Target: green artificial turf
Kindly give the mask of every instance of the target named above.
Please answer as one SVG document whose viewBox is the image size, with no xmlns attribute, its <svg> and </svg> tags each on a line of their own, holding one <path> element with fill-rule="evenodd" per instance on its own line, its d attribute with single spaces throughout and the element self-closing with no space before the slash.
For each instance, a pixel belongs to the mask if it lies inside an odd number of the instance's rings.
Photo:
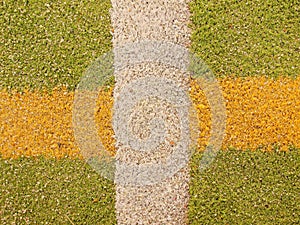
<svg viewBox="0 0 300 225">
<path fill-rule="evenodd" d="M 115 200 L 115 192 L 113 183 L 103 178 L 99 175 L 89 166 L 80 160 L 62 159 L 64 160 L 46 159 L 41 157 L 36 159 L 30 158 L 23 158 L 16 160 L 0 160 L 0 169 L 1 173 L 0 180 L 0 224 L 71 224 L 116 224 L 114 204 Z"/>
<path fill-rule="evenodd" d="M 30 0 L 18 1 L 0 1 L 0 89 L 51 89 L 58 86 L 67 86 L 70 90 L 74 90 L 85 69 L 97 58 L 112 48 L 111 39 L 109 10 L 111 5 L 109 0 L 92 1 L 64 0 L 50 1 L 42 0 L 38 1 Z M 228 75 L 243 76 L 265 75 L 275 77 L 282 75 L 295 77 L 299 75 L 300 50 L 300 18 L 298 1 L 268 0 L 239 1 L 227 0 L 193 0 L 190 6 L 192 14 L 192 43 L 191 50 L 203 59 L 219 77 Z M 190 224 L 299 224 L 300 212 L 299 202 L 300 184 L 300 149 L 286 153 L 280 152 L 268 153 L 230 150 L 220 153 L 213 165 L 206 172 L 198 172 L 197 167 L 201 154 L 197 154 L 192 161 L 189 214 Z M 116 224 L 114 204 L 115 200 L 115 192 L 113 183 L 102 178 L 86 164 L 79 160 L 64 159 L 60 160 L 37 158 L 23 158 L 16 160 L 8 160 L 0 159 L 0 224 Z"/>
<path fill-rule="evenodd" d="M 92 1 L 66 0 L 51 1 L 43 0 L 36 1 L 32 0 L 21 1 L 9 0 L 0 2 L 0 41 L 1 45 L 0 58 L 0 89 L 16 89 L 21 91 L 25 87 L 29 89 L 46 89 L 50 90 L 54 87 L 61 86 L 67 86 L 70 90 L 74 90 L 81 76 L 90 63 L 103 54 L 111 49 L 112 45 L 111 41 L 112 37 L 110 31 L 110 18 L 109 11 L 111 4 L 109 0 Z"/>
<path fill-rule="evenodd" d="M 111 37 L 111 28 L 109 11 L 111 4 L 109 0 L 93 1 L 64 0 L 50 1 L 43 0 L 39 1 L 30 0 L 18 1 L 10 0 L 0 2 L 0 23 L 1 27 L 0 40 L 0 89 L 16 89 L 21 91 L 25 87 L 31 89 L 51 89 L 58 86 L 66 86 L 71 90 L 75 89 L 84 71 L 94 60 L 112 49 Z M 191 13 L 192 43 L 191 50 L 203 59 L 209 65 L 216 76 L 225 76 L 229 75 L 246 76 L 265 75 L 275 77 L 280 75 L 295 76 L 299 75 L 300 49 L 299 28 L 300 18 L 298 1 L 270 0 L 266 1 L 256 0 L 252 1 L 216 0 L 193 0 L 190 5 Z"/>
<path fill-rule="evenodd" d="M 209 169 L 201 172 L 198 170 L 201 154 L 196 154 L 191 161 L 191 174 L 189 216 L 190 224 L 299 224 L 300 212 L 300 173 L 300 149 L 291 149 L 289 153 L 281 152 L 244 151 L 230 150 L 220 152 L 216 159 Z M 114 202 L 115 204 L 115 191 L 113 182 L 104 179 L 82 161 L 67 159 L 59 160 L 40 158 L 23 158 L 16 160 L 0 160 L 0 169 L 1 173 L 0 180 L 0 224 L 116 224 Z"/>
<path fill-rule="evenodd" d="M 239 151 L 235 150 L 221 151 L 215 161 L 209 169 L 203 172 L 198 171 L 198 165 L 200 161 L 201 155 L 195 155 L 191 165 L 191 177 L 190 194 L 191 198 L 189 210 L 189 214 L 190 224 L 277 224 L 299 224 L 300 222 L 300 187 L 300 149 L 291 149 L 289 153 L 283 152 L 264 152 L 259 150 L 255 151 Z"/>
<path fill-rule="evenodd" d="M 253 1 L 243 0 L 239 1 L 233 0 L 193 0 L 190 5 L 192 16 L 192 45 L 191 50 L 203 59 L 211 68 L 217 77 L 230 75 L 237 76 L 267 76 L 271 77 L 286 76 L 290 76 L 294 77 L 300 75 L 299 71 L 300 67 L 300 6 L 299 1 L 295 0 L 251 0 Z"/>
</svg>

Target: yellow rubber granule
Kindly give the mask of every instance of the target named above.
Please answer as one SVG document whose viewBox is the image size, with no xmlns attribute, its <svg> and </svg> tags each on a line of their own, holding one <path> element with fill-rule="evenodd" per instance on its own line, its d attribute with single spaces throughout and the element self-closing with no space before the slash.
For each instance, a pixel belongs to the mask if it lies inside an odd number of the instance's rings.
<svg viewBox="0 0 300 225">
<path fill-rule="evenodd" d="M 95 119 L 98 126 L 98 131 L 100 139 L 105 149 L 113 155 L 117 152 L 116 151 L 115 146 L 116 142 L 114 138 L 113 139 L 114 133 L 112 126 L 112 119 L 113 115 L 112 111 L 113 105 L 113 87 L 111 87 L 107 90 L 104 90 L 100 91 L 97 103 L 97 109 L 95 115 Z"/>
<path fill-rule="evenodd" d="M 42 155 L 49 157 L 61 158 L 65 156 L 76 157 L 80 155 L 79 149 L 75 145 L 72 127 L 72 108 L 74 94 L 65 90 L 53 90 L 53 94 L 49 95 L 45 93 L 37 92 L 30 92 L 26 91 L 22 94 L 16 93 L 9 94 L 4 91 L 0 92 L 0 153 L 3 158 L 16 158 L 20 156 L 37 156 Z"/>
<path fill-rule="evenodd" d="M 230 77 L 218 79 L 224 95 L 227 113 L 226 135 L 223 144 L 223 148 L 232 147 L 240 149 L 249 149 L 253 150 L 260 148 L 267 150 L 273 150 L 278 147 L 282 150 L 286 150 L 291 146 L 300 147 L 300 77 L 294 78 L 280 77 L 276 79 L 261 77 L 235 78 Z M 40 92 L 8 93 L 0 90 L 0 153 L 3 158 L 14 158 L 22 156 L 36 156 L 41 155 L 59 158 L 66 156 L 73 158 L 81 157 L 80 150 L 76 147 L 72 125 L 72 106 L 74 98 L 74 93 L 62 89 L 53 91 L 52 95 Z M 113 88 L 99 92 L 98 106 L 95 110 L 95 120 L 98 126 L 99 136 L 105 148 L 113 155 L 115 151 L 112 124 Z M 198 141 L 199 149 L 204 150 L 210 134 L 210 110 L 204 94 L 196 83 L 192 81 L 190 95 L 197 110 L 201 132 Z"/>
<path fill-rule="evenodd" d="M 276 146 L 283 150 L 288 150 L 289 146 L 300 147 L 300 76 L 296 78 L 280 77 L 277 79 L 272 79 L 264 77 L 231 78 L 221 79 L 220 82 L 223 89 L 223 93 L 226 100 L 227 116 L 227 120 L 226 137 L 224 142 L 224 146 L 229 147 L 231 146 L 237 148 L 244 149 L 248 148 L 254 150 L 258 148 L 262 148 L 268 150 L 273 150 Z"/>
</svg>

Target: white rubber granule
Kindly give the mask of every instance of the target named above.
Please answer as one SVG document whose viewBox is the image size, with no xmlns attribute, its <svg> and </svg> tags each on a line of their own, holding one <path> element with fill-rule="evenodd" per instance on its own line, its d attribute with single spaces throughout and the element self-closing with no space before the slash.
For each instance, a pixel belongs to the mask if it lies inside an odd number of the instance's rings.
<svg viewBox="0 0 300 225">
<path fill-rule="evenodd" d="M 111 11 L 111 17 L 113 29 L 113 43 L 114 47 L 122 46 L 129 43 L 147 40 L 171 42 L 186 47 L 190 44 L 188 23 L 190 15 L 188 5 L 189 0 L 111 0 L 113 8 Z M 156 184 L 140 186 L 133 186 L 117 183 L 116 188 L 116 211 L 118 224 L 187 224 L 187 209 L 189 198 L 188 190 L 189 178 L 189 168 L 186 166 L 174 175 Z M 142 149 L 142 145 L 136 144 L 138 150 L 130 148 L 130 141 L 127 146 L 117 140 L 117 152 L 116 159 L 122 162 L 135 165 L 144 164 L 150 164 L 157 161 L 163 161 L 170 154 L 174 151 L 174 147 L 180 141 L 181 131 L 180 122 L 183 122 L 175 107 L 168 101 L 151 96 L 136 104 L 132 109 L 131 117 L 127 119 L 131 132 L 137 140 L 143 141 L 152 137 L 149 122 L 152 118 L 158 118 L 165 122 L 162 125 L 156 121 L 154 125 L 158 125 L 157 131 L 162 130 L 166 133 L 161 135 L 161 142 L 156 148 L 150 149 L 150 146 L 145 145 L 147 149 Z M 117 100 L 123 88 L 134 81 L 144 78 L 157 77 L 169 79 L 175 82 L 179 90 L 188 91 L 188 79 L 183 72 L 167 66 L 156 63 L 142 63 L 137 65 L 133 65 L 129 67 L 115 72 L 116 84 L 113 97 Z M 118 171 L 121 167 L 116 166 L 117 176 L 123 176 Z M 115 64 L 119 64 L 116 60 Z M 164 88 L 162 83 L 162 87 L 157 88 Z"/>
</svg>

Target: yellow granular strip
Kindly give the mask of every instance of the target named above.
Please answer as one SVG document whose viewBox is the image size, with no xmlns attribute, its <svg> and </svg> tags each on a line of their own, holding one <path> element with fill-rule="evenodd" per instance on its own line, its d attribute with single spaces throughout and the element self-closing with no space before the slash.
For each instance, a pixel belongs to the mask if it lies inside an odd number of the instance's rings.
<svg viewBox="0 0 300 225">
<path fill-rule="evenodd" d="M 114 132 L 112 126 L 112 121 L 113 115 L 112 110 L 114 101 L 113 100 L 113 87 L 111 87 L 107 90 L 104 90 L 100 91 L 98 98 L 97 105 L 97 109 L 95 115 L 95 120 L 98 126 L 98 133 L 101 141 L 103 145 L 106 150 L 113 155 L 117 152 L 116 151 L 115 147 L 116 141 L 113 137 L 114 136 Z"/>
<path fill-rule="evenodd" d="M 226 147 L 233 147 L 241 149 L 249 149 L 253 150 L 260 148 L 267 150 L 272 150 L 278 146 L 282 150 L 288 150 L 289 146 L 300 147 L 300 77 L 292 78 L 282 76 L 276 79 L 264 77 L 230 78 L 221 79 L 220 82 L 226 102 L 227 114 L 227 122 L 226 135 L 223 146 Z"/>
<path fill-rule="evenodd" d="M 209 104 L 204 93 L 201 89 L 200 87 L 195 80 L 191 80 L 190 83 L 191 86 L 189 94 L 192 101 L 193 106 L 196 110 L 199 122 L 198 126 L 199 126 L 200 133 L 198 139 L 198 146 L 199 150 L 203 151 L 208 143 L 209 137 L 210 137 L 211 121 L 211 113 Z"/>
<path fill-rule="evenodd" d="M 289 146 L 300 147 L 300 77 L 295 78 L 281 77 L 274 79 L 263 77 L 256 77 L 238 78 L 229 77 L 218 79 L 225 99 L 227 114 L 226 133 L 223 144 L 223 148 L 231 147 L 239 149 L 249 149 L 254 150 L 258 148 L 272 150 L 278 147 L 282 150 L 287 150 Z M 22 156 L 35 156 L 42 155 L 49 157 L 61 158 L 67 156 L 74 158 L 81 157 L 80 151 L 76 145 L 72 125 L 72 106 L 75 94 L 62 89 L 56 89 L 52 95 L 44 93 L 26 91 L 22 94 L 16 93 L 9 94 L 4 91 L 0 91 L 0 153 L 3 158 L 16 158 Z M 100 92 L 95 113 L 95 119 L 98 126 L 99 136 L 105 148 L 113 154 L 115 153 L 112 124 L 113 88 Z M 192 80 L 190 95 L 197 110 L 201 132 L 198 141 L 199 149 L 204 149 L 210 134 L 210 109 L 204 94 L 196 83 Z"/>
<path fill-rule="evenodd" d="M 42 155 L 49 157 L 61 158 L 65 156 L 76 157 L 80 157 L 80 151 L 75 145 L 72 124 L 72 108 L 74 93 L 63 90 L 54 90 L 52 95 L 39 92 L 30 92 L 26 91 L 22 94 L 16 92 L 9 94 L 4 91 L 0 91 L 0 153 L 3 158 L 16 158 L 22 156 L 37 156 Z"/>
</svg>

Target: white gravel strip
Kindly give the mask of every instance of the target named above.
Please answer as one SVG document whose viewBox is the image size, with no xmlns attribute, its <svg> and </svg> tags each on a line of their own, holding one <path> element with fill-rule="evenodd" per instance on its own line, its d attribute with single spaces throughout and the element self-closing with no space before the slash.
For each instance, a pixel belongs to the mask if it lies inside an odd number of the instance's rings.
<svg viewBox="0 0 300 225">
<path fill-rule="evenodd" d="M 188 6 L 189 0 L 111 0 L 112 5 L 111 16 L 111 20 L 114 31 L 113 38 L 113 45 L 123 45 L 128 42 L 133 42 L 147 39 L 150 40 L 162 40 L 172 42 L 180 45 L 187 46 L 191 43 L 189 38 L 190 32 L 188 26 L 190 14 Z"/>
<path fill-rule="evenodd" d="M 189 38 L 190 32 L 188 27 L 189 17 L 188 0 L 111 0 L 113 8 L 111 11 L 111 17 L 113 29 L 113 44 L 115 48 L 132 42 L 147 40 L 153 40 L 171 42 L 187 47 L 191 43 Z M 189 179 L 189 168 L 185 166 L 173 176 L 159 183 L 145 186 L 131 186 L 116 184 L 116 211 L 118 224 L 187 224 L 187 207 L 189 199 L 188 189 Z M 117 143 L 117 160 L 131 164 L 137 165 L 142 164 L 150 164 L 157 161 L 163 161 L 174 149 L 180 138 L 180 120 L 173 105 L 161 99 L 150 98 L 137 104 L 132 113 L 133 117 L 128 119 L 128 123 L 131 127 L 131 131 L 141 142 L 151 136 L 151 131 L 147 122 L 153 116 L 160 115 L 167 125 L 165 126 L 166 136 L 161 144 L 153 150 L 146 149 L 142 151 L 137 151 L 121 143 L 116 135 Z M 119 71 L 115 74 L 117 83 L 114 92 L 114 98 L 119 96 L 123 87 L 136 80 L 147 77 L 163 77 L 172 80 L 178 84 L 178 87 L 186 91 L 188 87 L 188 81 L 183 73 L 173 68 L 169 68 L 163 65 L 152 63 L 142 63 Z M 116 176 L 120 176 L 123 174 L 118 174 L 118 163 Z"/>
</svg>

